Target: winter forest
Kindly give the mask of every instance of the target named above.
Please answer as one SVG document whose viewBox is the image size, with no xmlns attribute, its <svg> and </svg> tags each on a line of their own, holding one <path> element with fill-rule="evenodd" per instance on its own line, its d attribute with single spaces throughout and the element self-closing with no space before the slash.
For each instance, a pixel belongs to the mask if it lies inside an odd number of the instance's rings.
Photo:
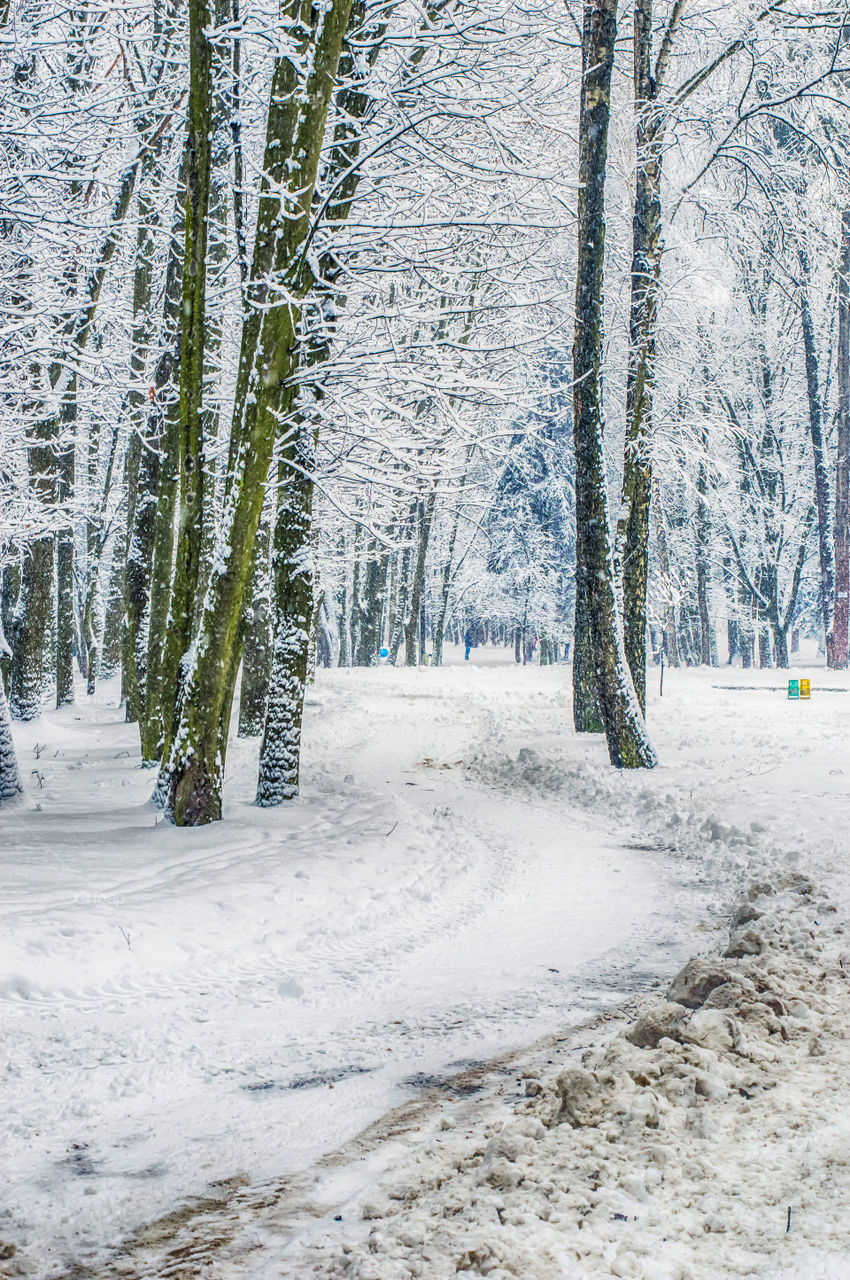
<svg viewBox="0 0 850 1280">
<path fill-rule="evenodd" d="M 847 666 L 850 406 L 845 94 L 850 65 L 843 10 L 640 5 L 618 16 L 613 6 L 360 5 L 247 10 L 155 3 L 70 10 L 11 4 L 3 16 L 3 667 L 12 719 L 32 720 L 46 698 L 72 702 L 76 669 L 88 688 L 120 669 L 124 704 L 170 820 L 186 826 L 219 818 L 231 707 L 240 688 L 239 734 L 261 736 L 257 803 L 277 805 L 297 792 L 303 692 L 313 666 L 440 663 L 446 637 L 513 646 L 517 661 L 573 662 L 576 729 L 605 732 L 613 764 L 650 767 L 655 759 L 642 722 L 647 662 L 786 667 L 801 634 L 818 638 L 833 668 Z"/>
<path fill-rule="evenodd" d="M 840 941 L 850 890 L 837 876 L 850 802 L 842 788 L 846 697 L 850 684 L 850 8 L 800 0 L 431 0 L 0 0 L 0 827 L 8 952 L 0 969 L 0 1006 L 10 1017 L 10 1174 L 17 1189 L 0 1217 L 0 1275 L 171 1275 L 182 1247 L 197 1275 L 440 1279 L 457 1273 L 553 1280 L 845 1276 L 850 1238 L 809 1185 L 850 1178 L 833 1148 L 838 1082 L 850 1061 Z M 347 1151 L 356 1134 L 374 1159 L 352 1238 L 329 1244 L 350 1203 L 328 1173 L 304 1217 L 330 1227 L 295 1227 L 280 1183 Z M 410 1092 L 431 1100 L 403 1159 L 412 1198 L 386 1191 L 377 1124 Z M 644 1176 L 637 1113 L 678 1154 L 677 1175 Z M 730 1206 L 716 1188 L 752 1164 L 755 1133 L 782 1153 Z M 497 1054 L 524 1047 L 510 1119 L 489 1080 Z M 145 1136 L 126 1171 L 120 1135 L 130 1117 Z M 583 1026 L 582 1059 L 542 1039 Z M 273 1035 L 251 1019 L 271 1002 L 290 1009 Z M 234 1224 L 247 1217 L 272 1235 L 274 1245 L 245 1243 Z M 208 1127 L 211 1097 L 232 1120 L 224 1146 Z M 579 1170 L 594 1186 L 586 1213 L 567 1193 Z M 790 1237 L 781 1271 L 766 1204 Z M 700 1176 L 692 1147 L 723 1132 Z M 195 1141 L 211 1156 L 191 1172 L 179 1151 Z M 54 1099 L 36 1102 L 44 1069 L 61 1079 Z M 150 1051 L 172 1082 L 137 1071 Z M 471 1156 L 458 1146 L 464 1128 L 484 1137 Z M 803 1116 L 793 1138 L 780 1125 L 789 1107 Z M 94 1069 L 116 1051 L 126 1076 Z M 640 1004 L 661 983 L 667 1003 Z"/>
</svg>

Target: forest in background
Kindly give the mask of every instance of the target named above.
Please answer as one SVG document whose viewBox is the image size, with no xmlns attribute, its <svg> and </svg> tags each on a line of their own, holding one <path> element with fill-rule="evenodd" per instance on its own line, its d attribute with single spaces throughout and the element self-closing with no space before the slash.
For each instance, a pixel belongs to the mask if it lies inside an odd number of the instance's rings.
<svg viewBox="0 0 850 1280">
<path fill-rule="evenodd" d="M 261 738 L 256 802 L 272 806 L 297 794 L 303 693 L 314 666 L 439 663 L 445 641 L 511 645 L 518 661 L 572 661 L 576 729 L 605 732 L 612 764 L 648 768 L 656 761 L 643 716 L 647 662 L 786 666 L 800 634 L 818 639 L 832 668 L 847 666 L 850 526 L 850 190 L 847 179 L 848 14 L 844 7 L 639 0 L 618 12 L 615 0 L 282 3 L 184 0 L 74 7 L 9 0 L 0 16 L 0 319 L 2 639 L 0 790 L 7 801 L 21 793 L 8 724 L 72 702 L 77 671 L 89 690 L 117 671 L 158 803 L 178 826 L 218 819 L 231 708 L 239 695 L 238 733 Z"/>
</svg>

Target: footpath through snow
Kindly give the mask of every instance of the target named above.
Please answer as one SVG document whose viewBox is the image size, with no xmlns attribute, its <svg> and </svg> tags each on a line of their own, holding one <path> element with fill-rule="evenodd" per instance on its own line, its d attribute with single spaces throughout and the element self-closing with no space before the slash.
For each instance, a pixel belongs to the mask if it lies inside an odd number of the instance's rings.
<svg viewBox="0 0 850 1280">
<path fill-rule="evenodd" d="M 0 1240 L 17 1249 L 0 1267 L 13 1274 L 400 1277 L 469 1274 L 676 1279 L 778 1274 L 792 1260 L 800 1277 L 847 1274 L 847 1242 L 833 1198 L 849 1191 L 839 1099 L 847 1067 L 841 935 L 850 900 L 842 853 L 850 800 L 843 766 L 850 701 L 845 681 L 817 679 L 811 705 L 787 704 L 774 673 L 668 673 L 664 699 L 650 710 L 662 766 L 649 776 L 610 771 L 601 744 L 571 734 L 568 669 L 519 669 L 499 661 L 427 671 L 322 672 L 308 708 L 303 799 L 279 812 L 250 806 L 254 749 L 239 743 L 230 762 L 227 821 L 198 832 L 177 832 L 156 821 L 133 735 L 109 697 L 44 718 L 18 735 L 31 774 L 31 805 L 0 820 L 4 885 L 0 1006 L 6 1047 L 0 1141 Z M 765 944 L 757 956 L 731 959 L 733 982 L 653 1049 L 610 1038 L 694 952 L 722 952 L 729 910 L 746 890 Z M 581 1080 L 595 1118 L 576 1121 L 560 1071 L 586 1056 Z M 749 886 L 777 889 L 768 902 Z"/>
</svg>

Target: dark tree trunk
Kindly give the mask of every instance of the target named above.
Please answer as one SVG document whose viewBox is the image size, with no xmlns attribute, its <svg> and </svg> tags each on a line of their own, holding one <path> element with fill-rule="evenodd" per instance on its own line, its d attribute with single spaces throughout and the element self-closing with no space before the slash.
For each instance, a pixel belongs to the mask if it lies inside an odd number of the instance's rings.
<svg viewBox="0 0 850 1280">
<path fill-rule="evenodd" d="M 850 209 L 842 214 L 841 233 L 841 249 L 838 286 L 838 367 L 837 371 L 838 397 L 834 531 L 835 604 L 833 613 L 831 643 L 827 647 L 829 665 L 841 670 L 848 665 L 848 620 L 850 616 Z"/>
<path fill-rule="evenodd" d="M 179 483 L 179 405 L 174 380 L 180 349 L 179 321 L 183 248 L 180 235 L 185 216 L 185 191 L 187 156 L 184 149 L 178 180 L 174 217 L 168 251 L 163 302 L 162 349 L 155 366 L 148 438 L 157 442 L 158 487 L 152 525 L 147 638 L 145 699 L 140 729 L 143 765 L 151 766 L 161 761 L 166 735 L 166 723 L 170 727 L 174 706 L 169 703 L 163 667 L 170 606 L 175 524 Z"/>
<path fill-rule="evenodd" d="M 770 669 L 773 665 L 770 634 L 767 626 L 761 625 L 758 632 L 758 644 L 759 666 L 762 669 Z"/>
<path fill-rule="evenodd" d="M 602 314 L 605 222 L 604 205 L 611 81 L 616 33 L 616 0 L 585 0 L 583 36 L 583 80 L 579 132 L 579 172 L 576 322 L 573 352 L 577 591 L 586 591 L 601 714 L 612 764 L 618 767 L 653 767 L 657 760 L 648 738 L 628 667 L 616 594 L 603 446 L 602 369 L 603 339 Z"/>
<path fill-rule="evenodd" d="M 132 431 L 126 461 L 127 484 L 125 608 L 126 622 L 124 673 L 125 714 L 128 721 L 142 722 L 145 712 L 148 626 L 152 551 L 160 468 L 159 440 L 150 434 L 154 416 L 149 413 L 149 398 L 144 386 L 151 340 L 151 308 L 155 246 L 154 231 L 158 222 L 144 183 L 138 202 L 138 221 L 133 288 L 133 330 L 130 362 L 131 382 L 129 402 Z"/>
<path fill-rule="evenodd" d="M 23 794 L 12 735 L 11 719 L 4 687 L 0 680 L 0 807 L 7 806 L 19 800 Z M 0 645 L 6 643 L 0 633 Z"/>
<path fill-rule="evenodd" d="M 652 67 L 652 0 L 638 0 L 635 6 L 633 67 L 634 71 L 636 168 L 631 279 L 630 328 L 626 405 L 626 435 L 621 512 L 617 532 L 617 558 L 622 580 L 625 650 L 640 706 L 645 712 L 647 596 L 652 476 L 650 448 L 655 374 L 656 329 L 661 251 L 661 196 L 663 117 L 654 107 L 657 89 Z"/>
<path fill-rule="evenodd" d="M 676 667 L 680 665 L 677 636 L 675 599 L 670 564 L 666 530 L 660 500 L 656 498 L 655 528 L 658 551 L 659 570 L 665 594 L 664 615 L 664 653 L 669 666 Z"/>
<path fill-rule="evenodd" d="M 332 0 L 315 31 L 304 34 L 297 60 L 290 52 L 277 58 L 272 80 L 251 283 L 242 336 L 224 502 L 227 515 L 218 543 L 196 646 L 181 701 L 178 731 L 167 767 L 168 814 L 177 825 L 200 825 L 221 818 L 221 788 L 227 745 L 228 716 L 241 655 L 241 622 L 276 431 L 292 407 L 292 381 L 298 362 L 298 334 L 303 301 L 313 282 L 305 251 L 325 127 L 341 49 L 351 10 L 351 0 Z M 269 288 L 270 278 L 286 296 L 285 305 Z M 293 30 L 297 30 L 294 11 L 287 11 Z"/>
<path fill-rule="evenodd" d="M 179 498 L 175 557 L 168 625 L 163 648 L 161 703 L 164 715 L 163 765 L 167 759 L 176 726 L 180 694 L 186 675 L 185 665 L 199 603 L 203 546 L 205 489 L 204 480 L 204 377 L 207 366 L 207 291 L 206 286 L 212 170 L 213 118 L 212 50 L 208 36 L 212 21 L 208 0 L 189 0 L 189 91 L 187 141 L 187 179 L 185 209 L 185 237 L 181 286 L 179 393 Z"/>
<path fill-rule="evenodd" d="M 572 675 L 574 728 L 579 733 L 602 733 L 604 728 L 599 708 L 597 675 L 593 644 L 590 609 L 584 576 L 577 582 L 575 608 Z"/>
<path fill-rule="evenodd" d="M 404 627 L 405 649 L 405 662 L 407 666 L 417 666 L 420 660 L 420 647 L 425 637 L 421 633 L 421 620 L 420 615 L 425 575 L 425 569 L 431 526 L 435 504 L 435 492 L 431 491 L 424 503 L 420 502 L 418 511 L 416 557 L 412 574 L 407 617 Z"/>
<path fill-rule="evenodd" d="M 705 462 L 701 459 L 699 467 L 697 487 L 698 496 L 696 526 L 696 557 L 697 597 L 700 626 L 700 661 L 702 665 L 711 666 L 713 645 L 709 606 L 710 572 L 708 564 L 710 528 L 708 505 L 706 499 L 708 480 Z"/>
<path fill-rule="evenodd" d="M 54 567 L 54 535 L 50 532 L 32 538 L 23 547 L 20 591 L 9 634 L 12 650 L 9 705 L 12 717 L 25 722 L 36 718 L 41 712 L 46 635 L 53 599 Z M 34 426 L 29 435 L 27 449 L 30 489 L 37 504 L 46 508 L 55 501 L 55 422 L 47 419 Z"/>
<path fill-rule="evenodd" d="M 56 706 L 70 705 L 74 700 L 74 527 L 70 512 L 66 511 L 56 539 Z M 69 507 L 74 494 L 75 476 L 75 441 L 77 410 L 76 377 L 72 377 L 60 408 L 60 437 L 56 452 L 57 498 L 59 505 Z"/>
<path fill-rule="evenodd" d="M 244 647 L 240 693 L 238 732 L 240 737 L 258 737 L 263 733 L 273 649 L 273 613 L 270 557 L 272 522 L 270 515 L 263 514 L 260 527 L 253 577 L 252 596 L 244 627 Z"/>
<path fill-rule="evenodd" d="M 801 323 L 804 346 L 810 430 L 813 454 L 819 554 L 821 611 L 827 655 L 827 665 L 833 666 L 831 649 L 834 579 L 833 548 L 830 536 L 829 485 L 823 435 L 823 407 L 821 401 L 815 336 L 809 298 L 809 265 L 806 253 L 801 248 L 799 255 L 802 279 L 800 294 Z"/>
<path fill-rule="evenodd" d="M 377 546 L 373 546 L 371 555 L 365 566 L 359 604 L 360 615 L 358 665 L 368 667 L 377 666 L 382 633 L 381 628 L 383 610 L 386 560 L 379 555 Z"/>
<path fill-rule="evenodd" d="M 271 807 L 297 795 L 299 784 L 301 732 L 313 607 L 313 567 L 311 554 L 313 429 L 310 423 L 302 423 L 278 471 L 279 500 L 274 537 L 274 636 L 266 715 L 260 755 L 256 804 Z"/>
</svg>

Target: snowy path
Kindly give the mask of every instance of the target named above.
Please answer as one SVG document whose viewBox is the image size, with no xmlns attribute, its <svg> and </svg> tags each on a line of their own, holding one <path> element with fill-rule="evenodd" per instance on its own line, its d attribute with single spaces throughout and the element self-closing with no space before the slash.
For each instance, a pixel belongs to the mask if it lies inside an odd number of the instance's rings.
<svg viewBox="0 0 850 1280">
<path fill-rule="evenodd" d="M 656 716 L 664 766 L 648 779 L 613 774 L 598 742 L 579 741 L 569 732 L 568 670 L 479 665 L 439 671 L 322 672 L 308 710 L 303 798 L 285 811 L 257 811 L 250 804 L 254 751 L 244 743 L 232 750 L 226 822 L 201 831 L 175 832 L 145 802 L 152 778 L 138 769 L 134 734 L 107 700 L 49 716 L 19 734 L 40 807 L 2 818 L 3 902 L 0 1002 L 7 1057 L 0 1141 L 0 1181 L 8 1186 L 0 1232 L 40 1274 L 60 1273 L 71 1260 L 94 1260 L 126 1232 L 233 1178 L 260 1187 L 310 1167 L 395 1108 L 410 1106 L 425 1086 L 554 1032 L 584 1023 L 671 971 L 694 949 L 694 929 L 730 891 L 736 873 L 765 859 L 764 839 L 747 825 L 755 815 L 772 831 L 777 804 L 766 786 L 805 745 L 764 734 L 759 765 L 773 773 L 742 789 L 742 753 L 753 751 L 753 724 L 740 721 L 739 702 L 772 694 L 719 694 L 703 680 L 677 676 Z M 806 707 L 827 742 L 843 733 L 837 707 Z M 785 827 L 794 822 L 787 780 L 780 780 Z M 774 700 L 767 709 L 779 725 L 795 723 Z M 822 831 L 824 849 L 837 814 L 832 811 Z"/>
</svg>

